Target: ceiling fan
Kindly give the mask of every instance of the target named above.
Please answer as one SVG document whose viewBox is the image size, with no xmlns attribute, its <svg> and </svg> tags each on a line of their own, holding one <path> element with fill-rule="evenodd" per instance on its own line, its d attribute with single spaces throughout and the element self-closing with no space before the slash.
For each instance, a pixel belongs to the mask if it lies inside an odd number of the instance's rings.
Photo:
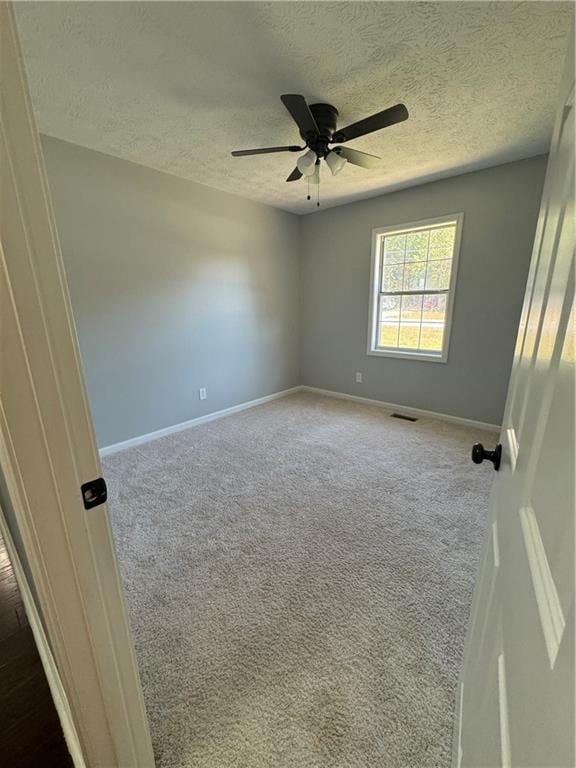
<svg viewBox="0 0 576 768">
<path fill-rule="evenodd" d="M 294 145 L 232 151 L 232 155 L 236 157 L 281 152 L 302 152 L 308 149 L 298 160 L 297 165 L 285 181 L 292 182 L 306 175 L 314 183 L 318 183 L 321 158 L 325 160 L 333 175 L 339 173 L 347 162 L 367 169 L 378 167 L 381 158 L 352 148 L 341 146 L 329 147 L 330 144 L 341 144 L 406 120 L 409 115 L 405 105 L 399 104 L 365 118 L 342 129 L 337 129 L 338 110 L 330 104 L 321 103 L 308 105 L 302 95 L 294 94 L 285 94 L 280 97 L 298 127 L 304 146 Z"/>
</svg>

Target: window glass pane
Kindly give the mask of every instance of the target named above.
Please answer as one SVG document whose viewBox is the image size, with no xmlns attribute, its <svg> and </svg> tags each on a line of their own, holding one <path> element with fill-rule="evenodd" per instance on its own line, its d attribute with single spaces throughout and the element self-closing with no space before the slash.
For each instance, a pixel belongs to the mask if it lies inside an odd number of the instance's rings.
<svg viewBox="0 0 576 768">
<path fill-rule="evenodd" d="M 433 290 L 448 290 L 450 283 L 451 265 L 452 263 L 450 259 L 446 259 L 427 262 L 426 289 Z"/>
<path fill-rule="evenodd" d="M 427 257 L 429 231 L 427 230 L 410 233 L 406 235 L 406 262 L 425 261 Z"/>
<path fill-rule="evenodd" d="M 394 251 L 384 251 L 383 264 L 403 264 L 405 256 L 404 250 L 398 250 Z"/>
<path fill-rule="evenodd" d="M 455 230 L 454 224 L 446 227 L 440 227 L 430 230 L 430 248 L 441 247 L 451 250 L 454 244 Z"/>
<path fill-rule="evenodd" d="M 401 297 L 381 296 L 380 299 L 378 323 L 378 345 L 386 347 L 397 347 L 398 339 Z"/>
<path fill-rule="evenodd" d="M 378 245 L 380 256 L 380 292 L 377 297 L 377 308 L 374 332 L 376 347 L 427 353 L 441 353 L 445 340 L 446 308 L 448 303 L 456 232 L 456 223 L 379 236 Z M 441 293 L 427 293 L 437 291 Z"/>
<path fill-rule="evenodd" d="M 402 296 L 400 323 L 399 342 L 399 348 L 404 348 L 417 349 L 419 344 L 420 328 L 423 298 L 420 294 L 416 296 Z"/>
<path fill-rule="evenodd" d="M 402 264 L 405 258 L 406 236 L 405 234 L 401 235 L 393 235 L 384 237 L 383 260 L 383 264 L 393 264 L 397 263 Z"/>
<path fill-rule="evenodd" d="M 451 226 L 435 229 L 430 231 L 429 260 L 442 259 L 452 259 L 455 235 L 455 226 Z"/>
<path fill-rule="evenodd" d="M 446 315 L 446 307 L 447 297 L 446 294 L 423 296 L 422 323 L 419 348 L 428 351 L 441 351 L 442 347 Z"/>
<path fill-rule="evenodd" d="M 403 264 L 394 264 L 390 265 L 384 264 L 382 271 L 382 291 L 397 291 L 402 290 L 404 266 Z"/>
<path fill-rule="evenodd" d="M 385 254 L 389 251 L 404 251 L 406 247 L 406 234 L 400 234 L 396 235 L 389 235 L 385 236 Z"/>
<path fill-rule="evenodd" d="M 379 337 L 378 344 L 380 347 L 393 348 L 398 348 L 398 340 L 399 324 L 390 324 L 386 323 L 381 325 L 379 328 Z"/>
<path fill-rule="evenodd" d="M 400 316 L 400 311 L 401 297 L 391 296 L 380 296 L 380 311 L 379 322 L 399 322 Z"/>
<path fill-rule="evenodd" d="M 411 263 L 406 263 L 404 273 L 403 290 L 417 290 L 424 289 L 426 277 L 426 262 L 415 262 Z"/>
</svg>

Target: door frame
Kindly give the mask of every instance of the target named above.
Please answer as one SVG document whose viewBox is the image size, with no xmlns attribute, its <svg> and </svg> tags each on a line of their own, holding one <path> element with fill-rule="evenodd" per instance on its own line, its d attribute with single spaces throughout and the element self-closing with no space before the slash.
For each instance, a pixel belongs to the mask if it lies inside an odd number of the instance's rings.
<svg viewBox="0 0 576 768">
<path fill-rule="evenodd" d="M 102 475 L 87 398 L 63 264 L 54 221 L 39 136 L 33 115 L 11 2 L 0 2 L 0 285 L 6 298 L 0 320 L 8 319 L 0 334 L 11 333 L 11 349 L 18 352 L 19 366 L 0 355 L 0 363 L 7 366 L 0 379 L 6 388 L 0 390 L 0 461 L 20 545 L 39 613 L 53 654 L 86 765 L 92 768 L 152 768 L 155 763 L 132 637 L 129 628 L 106 504 L 85 511 L 79 486 Z"/>
<path fill-rule="evenodd" d="M 541 205 L 535 233 L 523 304 L 515 344 L 512 369 L 507 391 L 506 403 L 499 440 L 503 453 L 503 463 L 507 471 L 514 473 L 517 465 L 519 446 L 517 437 L 511 421 L 511 412 L 519 375 L 518 362 L 522 354 L 540 259 L 552 185 L 554 181 L 554 169 L 548 162 L 541 199 Z M 452 768 L 460 768 L 463 757 L 462 738 L 466 661 L 474 655 L 474 634 L 483 630 L 479 625 L 481 618 L 480 610 L 483 594 L 491 595 L 495 583 L 488 580 L 493 577 L 484 571 L 484 563 L 491 559 L 500 565 L 500 548 L 494 512 L 496 508 L 494 501 L 500 492 L 498 476 L 491 491 L 489 514 L 486 519 L 486 529 L 469 617 L 468 628 L 462 663 L 457 686 L 452 745 Z M 549 150 L 550 155 L 554 156 L 561 140 L 564 123 L 570 112 L 565 106 L 573 95 L 575 63 L 575 39 L 572 31 L 564 61 L 564 74 L 558 86 L 555 120 Z M 508 722 L 500 715 L 502 765 L 510 765 L 510 750 Z M 502 668 L 498 667 L 499 695 L 503 711 L 506 711 L 506 690 L 504 669 L 502 656 Z"/>
<path fill-rule="evenodd" d="M 45 674 L 46 678 L 59 719 L 65 740 L 74 768 L 86 768 L 85 762 L 67 697 L 50 648 L 34 597 L 31 591 L 10 530 L 5 519 L 2 508 L 0 506 L 0 533 L 5 545 L 28 621 Z M 0 446 L 0 458 L 2 455 L 2 446 Z"/>
</svg>

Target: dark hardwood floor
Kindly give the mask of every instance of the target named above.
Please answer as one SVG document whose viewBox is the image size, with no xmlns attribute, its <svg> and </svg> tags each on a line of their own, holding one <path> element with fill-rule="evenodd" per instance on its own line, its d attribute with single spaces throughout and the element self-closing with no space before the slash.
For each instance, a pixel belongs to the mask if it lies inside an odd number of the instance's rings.
<svg viewBox="0 0 576 768">
<path fill-rule="evenodd" d="M 71 768 L 72 764 L 31 629 L 28 623 L 13 569 L 3 539 L 0 534 L 0 765 L 9 768 Z"/>
</svg>

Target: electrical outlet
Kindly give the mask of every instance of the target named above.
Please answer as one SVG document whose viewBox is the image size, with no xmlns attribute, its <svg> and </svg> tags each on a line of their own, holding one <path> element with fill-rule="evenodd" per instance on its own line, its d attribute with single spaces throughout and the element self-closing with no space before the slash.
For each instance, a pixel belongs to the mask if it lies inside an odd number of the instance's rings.
<svg viewBox="0 0 576 768">
<path fill-rule="evenodd" d="M 356 372 L 355 377 L 356 384 L 357 383 L 362 383 L 363 381 L 363 376 L 362 372 Z"/>
<path fill-rule="evenodd" d="M 199 398 L 200 400 L 204 400 L 207 399 L 207 389 L 205 388 L 200 388 L 199 391 Z"/>
</svg>

